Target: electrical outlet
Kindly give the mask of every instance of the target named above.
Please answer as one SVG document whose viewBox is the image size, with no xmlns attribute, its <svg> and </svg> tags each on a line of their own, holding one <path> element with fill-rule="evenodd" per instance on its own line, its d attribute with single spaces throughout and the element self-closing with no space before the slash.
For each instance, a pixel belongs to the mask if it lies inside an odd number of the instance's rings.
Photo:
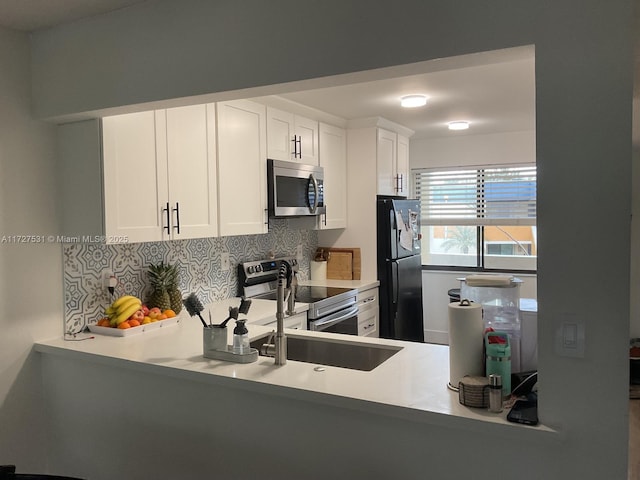
<svg viewBox="0 0 640 480">
<path fill-rule="evenodd" d="M 224 271 L 229 271 L 231 266 L 230 261 L 230 256 L 229 252 L 225 252 L 227 251 L 221 253 L 221 270 Z"/>
<path fill-rule="evenodd" d="M 302 261 L 303 257 L 303 247 L 300 243 L 297 247 L 296 252 L 296 258 L 298 261 L 298 262 Z"/>
<path fill-rule="evenodd" d="M 111 270 L 107 270 L 103 271 L 103 287 L 106 289 L 110 287 L 115 287 L 117 284 L 117 280 L 114 274 Z"/>
</svg>

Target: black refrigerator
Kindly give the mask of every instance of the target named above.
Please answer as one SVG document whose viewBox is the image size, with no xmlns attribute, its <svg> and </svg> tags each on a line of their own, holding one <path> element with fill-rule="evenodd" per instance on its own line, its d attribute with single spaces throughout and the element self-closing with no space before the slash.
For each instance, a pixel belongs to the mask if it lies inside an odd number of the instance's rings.
<svg viewBox="0 0 640 480">
<path fill-rule="evenodd" d="M 387 338 L 420 342 L 424 342 L 422 290 L 422 272 L 420 232 L 420 201 L 416 199 L 377 196 L 377 265 L 378 269 L 380 313 L 379 318 L 379 334 L 381 338 Z"/>
</svg>

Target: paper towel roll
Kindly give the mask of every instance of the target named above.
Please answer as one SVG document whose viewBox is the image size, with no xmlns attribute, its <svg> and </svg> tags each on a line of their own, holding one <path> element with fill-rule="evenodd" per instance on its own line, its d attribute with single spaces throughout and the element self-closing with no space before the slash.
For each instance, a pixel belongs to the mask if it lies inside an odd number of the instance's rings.
<svg viewBox="0 0 640 480">
<path fill-rule="evenodd" d="M 449 350 L 450 372 L 449 386 L 457 391 L 460 379 L 466 375 L 477 376 L 483 376 L 483 327 L 482 304 L 462 300 L 448 304 L 449 322 Z"/>
<path fill-rule="evenodd" d="M 320 281 L 326 280 L 327 270 L 327 261 L 311 261 L 310 264 L 311 264 L 310 271 L 311 280 L 322 280 Z"/>
</svg>

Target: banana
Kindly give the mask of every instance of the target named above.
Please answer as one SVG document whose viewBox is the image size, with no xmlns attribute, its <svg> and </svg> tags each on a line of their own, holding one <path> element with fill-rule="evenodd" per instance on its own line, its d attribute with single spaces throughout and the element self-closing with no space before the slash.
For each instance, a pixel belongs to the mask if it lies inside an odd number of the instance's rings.
<svg viewBox="0 0 640 480">
<path fill-rule="evenodd" d="M 110 306 L 105 309 L 105 315 L 110 317 L 111 316 L 116 312 L 116 309 L 113 308 L 113 306 Z"/>
<path fill-rule="evenodd" d="M 118 325 L 126 320 L 138 310 L 140 309 L 141 304 L 138 302 L 134 303 L 131 303 L 128 308 L 123 310 L 119 312 L 115 320 L 116 325 Z"/>
<path fill-rule="evenodd" d="M 132 305 L 137 305 L 139 308 L 141 304 L 141 300 L 135 297 L 132 297 L 115 309 L 115 314 L 118 316 L 123 312 L 129 309 Z"/>
<path fill-rule="evenodd" d="M 126 295 L 120 297 L 112 303 L 111 307 L 115 309 L 117 309 L 126 302 L 131 299 L 137 298 L 135 297 L 130 295 Z"/>
</svg>

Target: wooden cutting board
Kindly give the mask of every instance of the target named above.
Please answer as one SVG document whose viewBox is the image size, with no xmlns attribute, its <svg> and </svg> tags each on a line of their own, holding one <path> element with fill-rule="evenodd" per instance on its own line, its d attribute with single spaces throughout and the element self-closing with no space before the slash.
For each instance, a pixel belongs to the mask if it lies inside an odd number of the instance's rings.
<svg viewBox="0 0 640 480">
<path fill-rule="evenodd" d="M 361 257 L 360 248 L 327 248 L 324 250 L 329 252 L 329 257 L 327 263 L 327 279 L 352 280 L 359 280 L 361 277 Z"/>
</svg>

